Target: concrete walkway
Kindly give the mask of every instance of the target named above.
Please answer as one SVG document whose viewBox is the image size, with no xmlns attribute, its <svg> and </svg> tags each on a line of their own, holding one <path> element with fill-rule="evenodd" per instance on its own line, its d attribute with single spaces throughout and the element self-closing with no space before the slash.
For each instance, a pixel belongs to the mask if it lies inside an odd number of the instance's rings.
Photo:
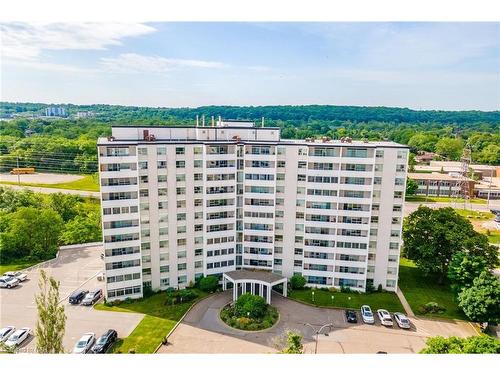
<svg viewBox="0 0 500 375">
<path fill-rule="evenodd" d="M 80 190 L 62 189 L 53 188 L 39 187 L 16 185 L 0 184 L 0 186 L 10 188 L 14 190 L 22 190 L 27 189 L 39 193 L 49 194 L 54 193 L 58 193 L 78 195 L 85 197 L 89 197 L 99 199 L 101 194 L 98 192 L 84 191 Z"/>
<path fill-rule="evenodd" d="M 407 316 L 410 317 L 415 317 L 415 315 L 412 310 L 404 295 L 399 287 L 398 286 L 396 293 L 396 294 L 398 297 L 405 310 Z"/>
</svg>

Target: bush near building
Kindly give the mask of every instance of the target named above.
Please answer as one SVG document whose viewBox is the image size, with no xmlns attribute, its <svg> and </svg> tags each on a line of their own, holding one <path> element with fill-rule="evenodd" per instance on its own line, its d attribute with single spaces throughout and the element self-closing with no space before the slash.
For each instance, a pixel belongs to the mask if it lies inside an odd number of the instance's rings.
<svg viewBox="0 0 500 375">
<path fill-rule="evenodd" d="M 293 275 L 290 279 L 290 287 L 294 290 L 299 290 L 304 288 L 306 284 L 306 279 L 301 275 Z"/>
<path fill-rule="evenodd" d="M 494 337 L 486 336 L 474 336 L 465 338 L 453 337 L 446 338 L 439 336 L 429 338 L 426 343 L 426 347 L 419 352 L 422 354 L 500 354 L 500 341 Z"/>
<path fill-rule="evenodd" d="M 198 280 L 198 285 L 199 289 L 203 290 L 203 291 L 211 293 L 216 291 L 218 289 L 219 285 L 219 281 L 217 277 L 210 275 L 211 276 L 202 277 L 202 278 Z"/>
<path fill-rule="evenodd" d="M 223 321 L 231 327 L 243 330 L 253 331 L 265 329 L 272 327 L 277 322 L 279 315 L 277 309 L 265 303 L 267 302 L 262 297 L 250 294 L 244 294 L 238 298 L 236 302 L 232 305 L 228 305 L 221 310 L 220 316 Z"/>
</svg>

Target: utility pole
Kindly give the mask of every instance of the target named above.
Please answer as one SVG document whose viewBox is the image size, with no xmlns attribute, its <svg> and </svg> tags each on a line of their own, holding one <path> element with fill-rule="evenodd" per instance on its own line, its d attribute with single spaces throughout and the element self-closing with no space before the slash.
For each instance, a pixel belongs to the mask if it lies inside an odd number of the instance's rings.
<svg viewBox="0 0 500 375">
<path fill-rule="evenodd" d="M 17 155 L 17 173 L 18 181 L 18 185 L 20 185 L 20 179 L 19 164 L 19 155 Z"/>
</svg>

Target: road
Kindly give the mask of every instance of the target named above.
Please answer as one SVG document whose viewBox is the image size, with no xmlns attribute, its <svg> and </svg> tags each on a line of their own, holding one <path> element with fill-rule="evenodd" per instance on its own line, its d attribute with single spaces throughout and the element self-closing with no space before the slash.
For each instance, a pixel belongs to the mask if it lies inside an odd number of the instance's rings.
<svg viewBox="0 0 500 375">
<path fill-rule="evenodd" d="M 21 190 L 28 189 L 35 192 L 47 194 L 56 193 L 70 194 L 79 195 L 85 197 L 89 197 L 99 199 L 101 194 L 98 192 L 84 191 L 80 190 L 62 189 L 53 188 L 39 187 L 13 185 L 1 184 L 0 182 L 0 186 L 14 189 L 15 190 Z"/>
</svg>

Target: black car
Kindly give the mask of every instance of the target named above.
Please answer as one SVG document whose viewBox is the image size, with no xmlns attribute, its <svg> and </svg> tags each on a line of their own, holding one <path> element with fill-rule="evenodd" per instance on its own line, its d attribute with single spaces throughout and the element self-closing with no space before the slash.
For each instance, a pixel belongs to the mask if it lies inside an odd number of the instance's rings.
<svg viewBox="0 0 500 375">
<path fill-rule="evenodd" d="M 351 310 L 346 310 L 345 315 L 346 315 L 346 319 L 348 323 L 357 323 L 357 315 L 355 311 Z"/>
<path fill-rule="evenodd" d="M 69 303 L 72 304 L 78 304 L 83 300 L 85 296 L 88 292 L 88 290 L 77 290 L 70 295 L 69 299 Z"/>
<path fill-rule="evenodd" d="M 102 289 L 96 289 L 89 292 L 87 293 L 82 302 L 82 305 L 92 305 L 96 302 L 103 296 Z"/>
<path fill-rule="evenodd" d="M 117 332 L 113 329 L 109 329 L 109 330 L 105 332 L 102 336 L 100 336 L 92 348 L 92 353 L 99 354 L 103 354 L 107 352 L 107 351 L 111 346 L 117 339 Z"/>
</svg>

